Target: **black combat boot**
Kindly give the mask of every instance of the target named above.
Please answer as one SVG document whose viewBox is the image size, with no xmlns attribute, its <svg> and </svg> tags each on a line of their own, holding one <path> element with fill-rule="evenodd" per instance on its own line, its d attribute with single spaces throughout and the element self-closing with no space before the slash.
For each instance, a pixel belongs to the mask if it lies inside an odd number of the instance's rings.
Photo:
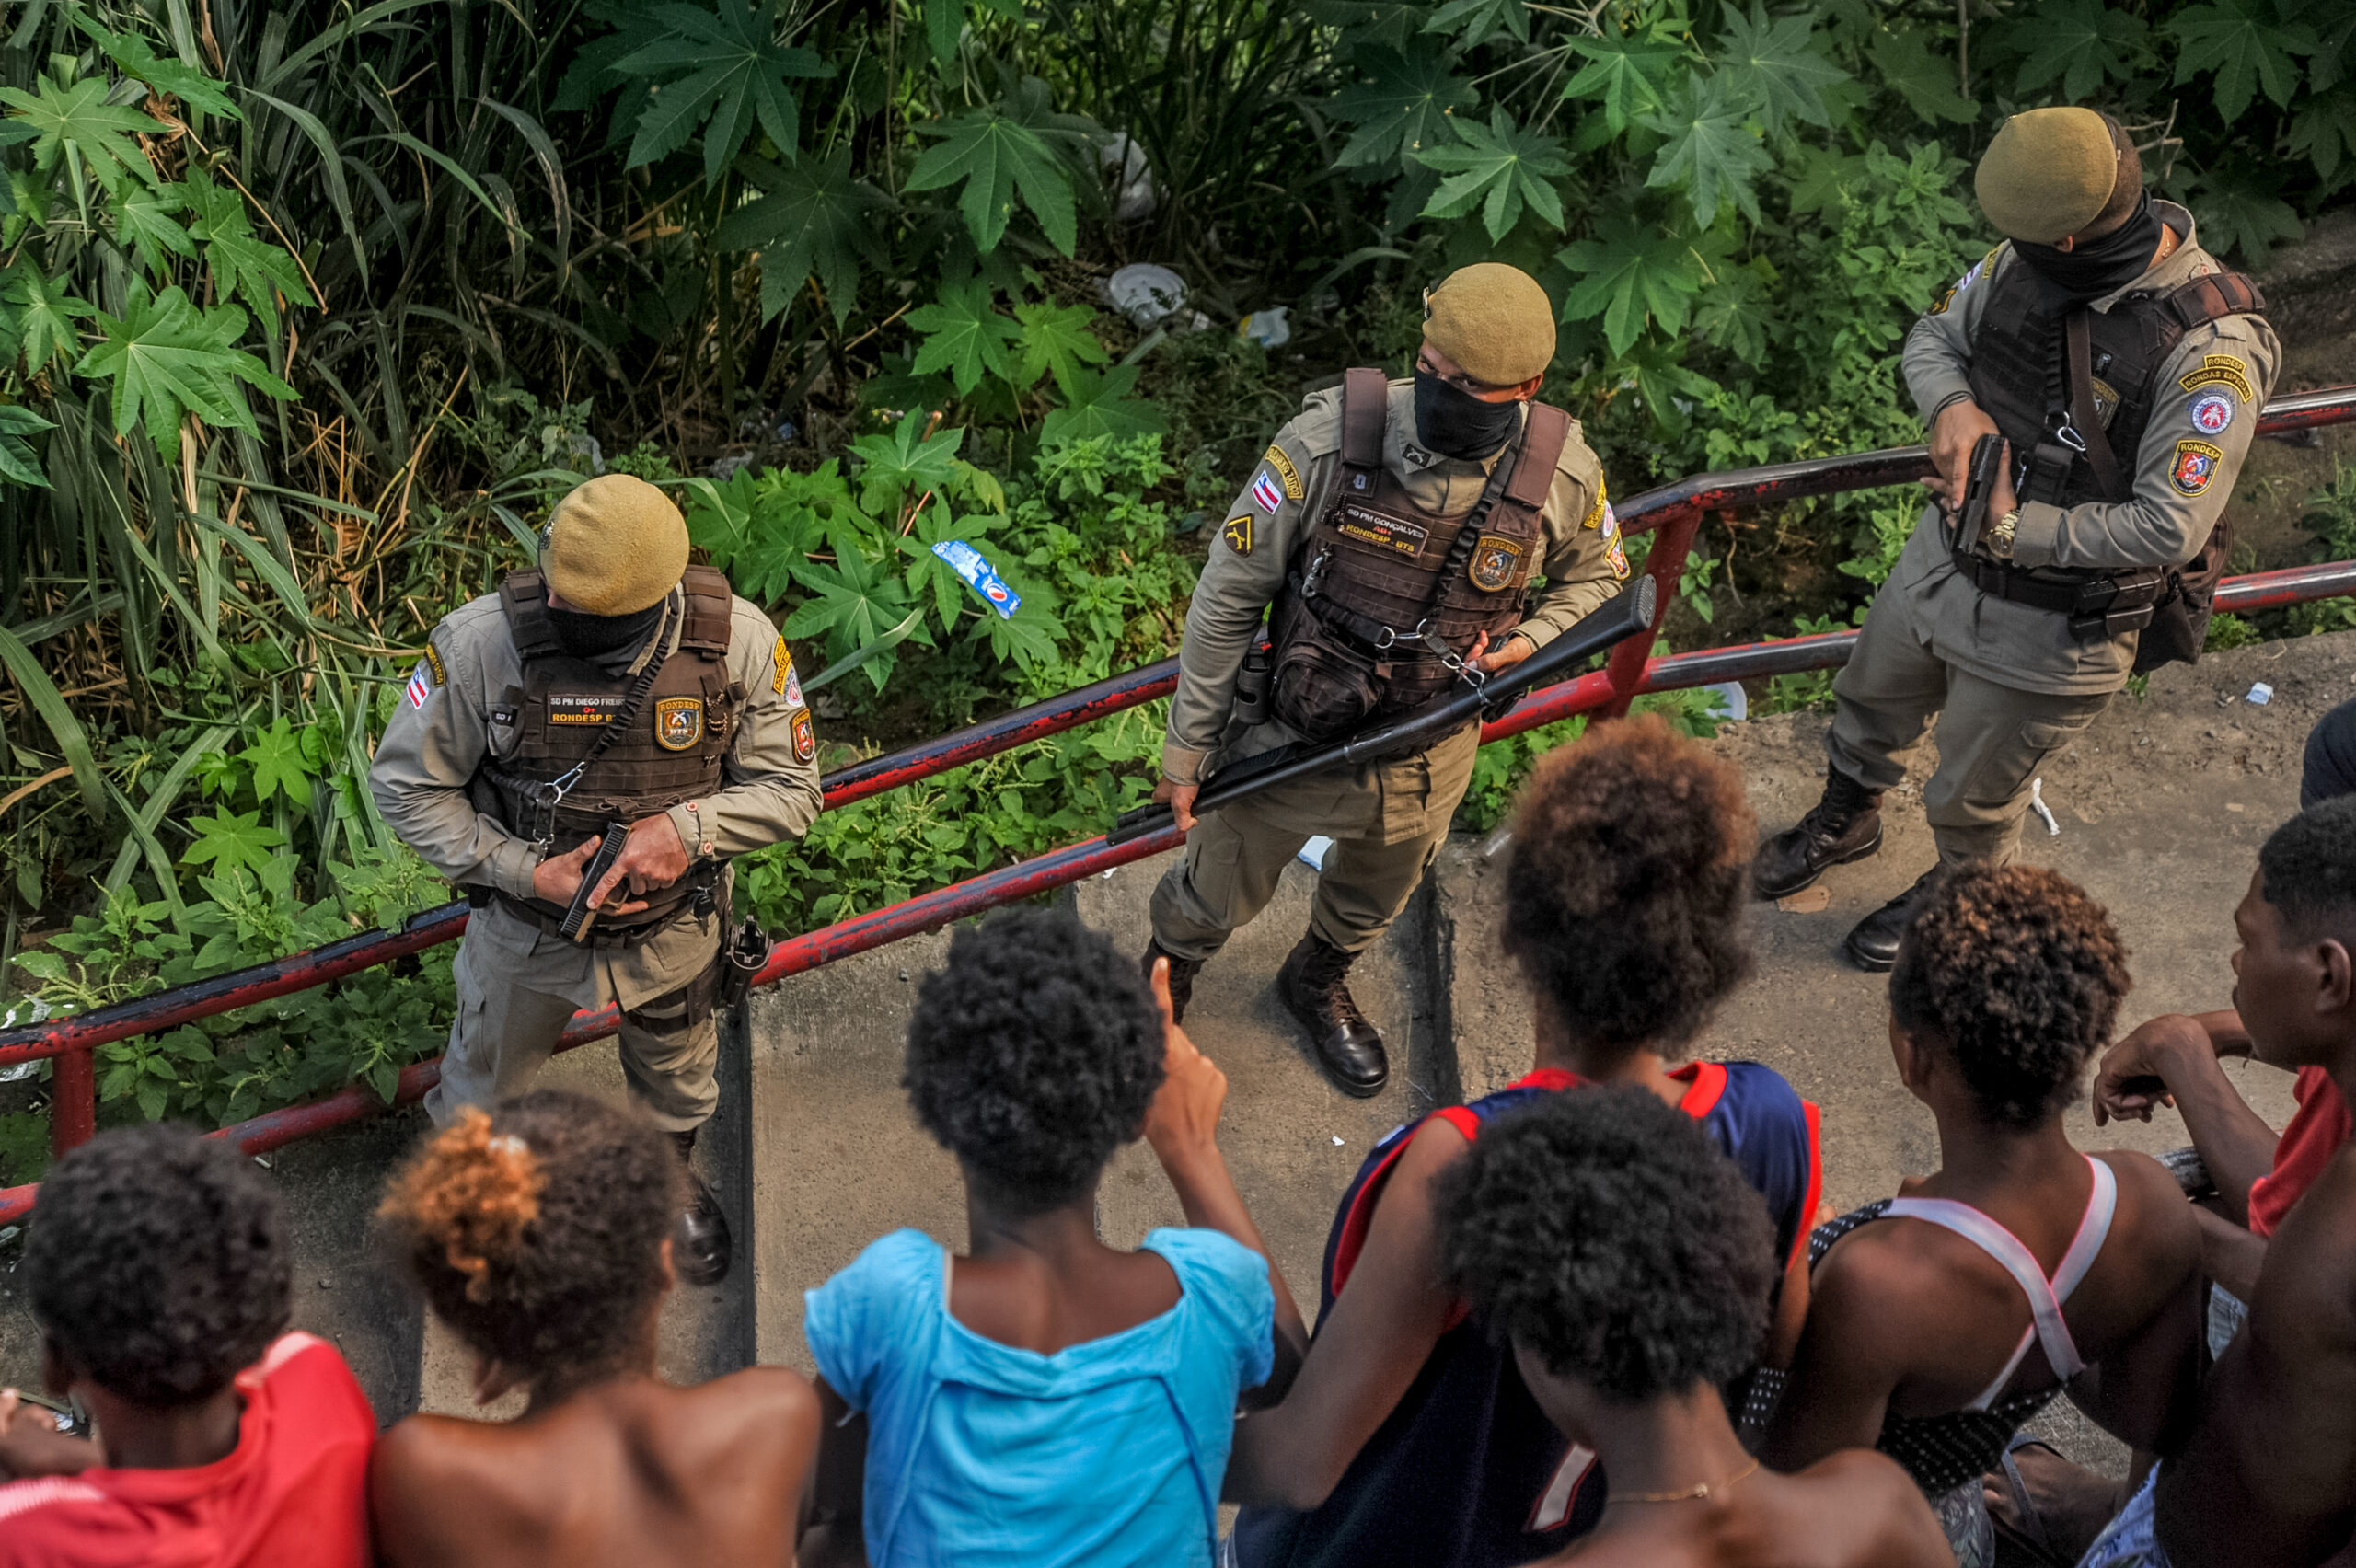
<svg viewBox="0 0 2356 1568">
<path fill-rule="evenodd" d="M 720 1283 L 729 1272 L 733 1257 L 733 1240 L 729 1224 L 715 1193 L 690 1162 L 698 1133 L 692 1130 L 671 1133 L 688 1182 L 688 1203 L 673 1226 L 673 1263 L 680 1281 L 692 1286 L 709 1286 Z"/>
<path fill-rule="evenodd" d="M 1149 939 L 1149 945 L 1140 960 L 1140 973 L 1150 990 L 1153 966 L 1156 959 L 1167 959 L 1169 963 L 1169 985 L 1172 1021 L 1182 1023 L 1190 1000 L 1194 980 L 1202 966 L 1203 961 L 1184 959 L 1171 953 L 1155 940 Z"/>
<path fill-rule="evenodd" d="M 1893 968 L 1901 939 L 1914 913 L 1923 905 L 1943 874 L 1943 867 L 1935 866 L 1903 893 L 1858 923 L 1843 940 L 1842 952 L 1856 967 L 1869 973 L 1884 973 Z"/>
<path fill-rule="evenodd" d="M 1288 1009 L 1309 1034 L 1320 1062 L 1335 1085 L 1353 1097 L 1365 1098 L 1380 1093 L 1387 1081 L 1388 1063 L 1380 1033 L 1359 1011 L 1344 979 L 1356 956 L 1326 944 L 1312 934 L 1305 935 L 1286 960 L 1277 978 L 1278 992 Z"/>
<path fill-rule="evenodd" d="M 1827 869 L 1869 857 L 1880 848 L 1883 829 L 1877 811 L 1882 793 L 1868 790 L 1834 767 L 1829 770 L 1825 791 L 1819 802 L 1795 826 L 1769 840 L 1758 851 L 1751 872 L 1754 890 L 1762 900 L 1780 898 L 1810 886 Z"/>
</svg>

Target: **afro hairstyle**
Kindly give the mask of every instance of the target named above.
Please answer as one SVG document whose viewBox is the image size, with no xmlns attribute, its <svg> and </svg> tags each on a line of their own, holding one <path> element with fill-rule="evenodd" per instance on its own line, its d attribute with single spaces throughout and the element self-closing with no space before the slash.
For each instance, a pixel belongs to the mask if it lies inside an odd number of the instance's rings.
<svg viewBox="0 0 2356 1568">
<path fill-rule="evenodd" d="M 2356 796 L 2343 796 L 2319 801 L 2281 824 L 2271 834 L 2259 851 L 2262 895 L 2281 917 L 2287 928 L 2305 938 L 2328 929 L 2344 931 L 2356 925 Z"/>
<path fill-rule="evenodd" d="M 909 1029 L 903 1082 L 920 1124 L 998 1197 L 1033 1213 L 1057 1206 L 1085 1192 L 1118 1147 L 1136 1138 L 1163 1075 L 1164 1042 L 1162 1018 L 1134 962 L 1064 908 L 1016 908 L 954 933 L 944 967 L 923 977 Z"/>
<path fill-rule="evenodd" d="M 1496 1334 L 1516 1341 L 1556 1375 L 1584 1382 L 1610 1400 L 1627 1403 L 1682 1392 L 1698 1382 L 1720 1387 L 1755 1364 L 1776 1272 L 1770 1222 L 1763 1201 L 1694 1121 L 1642 1088 L 1585 1088 L 1555 1094 L 1492 1124 L 1438 1183 L 1444 1275 Z"/>
<path fill-rule="evenodd" d="M 292 1262 L 279 1197 L 234 1147 L 179 1124 L 156 1124 L 105 1131 L 59 1161 L 44 1180 L 22 1258 L 30 1310 L 53 1348 L 106 1390 L 138 1406 L 165 1410 L 208 1399 L 260 1358 L 289 1322 Z"/>
<path fill-rule="evenodd" d="M 1891 1015 L 1909 1035 L 1931 1037 L 1951 1055 L 1983 1118 L 1997 1125 L 2026 1128 L 2039 1126 L 2074 1102 L 2086 1064 L 2108 1041 L 2119 1005 L 2131 986 L 2127 949 L 2102 906 L 2065 877 L 2041 867 L 2015 865 L 1964 867 L 1938 883 L 1907 929 L 1888 986 Z"/>
<path fill-rule="evenodd" d="M 501 1101 L 491 1113 L 467 1106 L 454 1124 L 434 1133 L 388 1183 L 378 1215 L 389 1244 L 431 1307 L 470 1347 L 529 1378 L 559 1366 L 605 1367 L 626 1360 L 666 1285 L 660 1254 L 684 1195 L 683 1167 L 670 1137 L 641 1115 L 578 1093 L 543 1089 Z"/>
<path fill-rule="evenodd" d="M 1524 786 L 1514 817 L 1511 858 L 1506 878 L 1502 945 L 1575 1039 L 1602 1047 L 1649 1047 L 1675 1058 L 1752 966 L 1746 917 L 1757 827 L 1735 770 L 1652 716 L 1596 725 L 1579 741 L 1543 758 Z"/>
</svg>

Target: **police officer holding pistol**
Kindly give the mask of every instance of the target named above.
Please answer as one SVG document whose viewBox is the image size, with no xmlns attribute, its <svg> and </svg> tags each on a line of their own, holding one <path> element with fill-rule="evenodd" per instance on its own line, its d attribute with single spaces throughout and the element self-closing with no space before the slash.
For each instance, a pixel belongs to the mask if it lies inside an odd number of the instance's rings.
<svg viewBox="0 0 2356 1568">
<path fill-rule="evenodd" d="M 454 967 L 458 1013 L 427 1110 L 437 1124 L 528 1087 L 576 1009 L 618 1005 L 620 1055 L 631 1101 L 675 1138 L 684 1161 L 717 1101 L 715 1004 L 729 973 L 728 858 L 804 831 L 822 806 L 814 725 L 788 651 L 767 617 L 710 568 L 694 565 L 678 508 L 645 480 L 616 473 L 581 484 L 556 506 L 542 535 L 540 561 L 449 615 L 434 630 L 377 749 L 370 786 L 384 818 L 403 841 L 467 894 L 474 908 Z M 689 1283 L 712 1284 L 726 1274 L 733 1250 L 727 1221 L 708 1184 L 690 1175 L 690 1201 L 675 1234 L 675 1265 Z M 603 836 L 617 824 L 627 830 L 617 860 L 593 887 L 572 936 L 563 925 Z"/>
<path fill-rule="evenodd" d="M 1932 435 L 1935 496 L 1871 607 L 1852 659 L 1837 679 L 1825 796 L 1797 824 L 1763 846 L 1753 869 L 1757 894 L 1773 899 L 1811 884 L 1827 868 L 1875 854 L 1882 842 L 1878 803 L 1938 713 L 1939 762 L 1923 792 L 1940 864 L 1849 933 L 1843 951 L 1860 969 L 1888 971 L 1908 919 L 1943 868 L 2015 858 L 2032 783 L 2043 760 L 2089 724 L 2132 673 L 2197 657 L 2231 538 L 2221 517 L 2280 363 L 2280 349 L 2256 286 L 2200 248 L 2190 213 L 2145 193 L 2137 148 L 2113 120 L 2092 110 L 2061 106 L 2014 115 L 1995 136 L 1975 176 L 1981 211 L 2006 239 L 1928 309 L 1906 340 L 1903 371 Z M 1973 454 L 1989 436 L 1984 486 L 1969 496 Z"/>
<path fill-rule="evenodd" d="M 1172 1003 L 1182 1015 L 1199 967 L 1271 900 L 1284 867 L 1313 835 L 1330 837 L 1309 927 L 1278 974 L 1279 992 L 1337 1088 L 1360 1098 L 1380 1092 L 1389 1071 L 1380 1032 L 1361 1014 L 1345 982 L 1351 963 L 1395 920 L 1439 848 L 1472 774 L 1479 729 L 1471 723 L 1424 750 L 1276 788 L 1195 820 L 1191 806 L 1211 770 L 1296 740 L 1329 741 L 1389 720 L 1456 686 L 1518 663 L 1612 595 L 1628 571 L 1597 460 L 1568 414 L 1532 400 L 1554 352 L 1554 310 L 1541 285 L 1513 267 L 1487 262 L 1460 270 L 1426 294 L 1425 333 L 1412 382 L 1353 369 L 1339 387 L 1314 393 L 1275 437 L 1214 541 L 1189 610 L 1156 795 L 1190 831 L 1184 857 L 1155 889 L 1145 968 L 1169 958 Z"/>
</svg>

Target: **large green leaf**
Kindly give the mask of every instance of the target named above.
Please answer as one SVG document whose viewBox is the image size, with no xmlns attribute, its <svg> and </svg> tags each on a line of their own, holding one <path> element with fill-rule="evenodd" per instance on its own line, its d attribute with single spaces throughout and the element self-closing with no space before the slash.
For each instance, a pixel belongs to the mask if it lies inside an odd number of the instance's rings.
<svg viewBox="0 0 2356 1568">
<path fill-rule="evenodd" d="M 259 871 L 268 866 L 286 841 L 283 834 L 260 824 L 260 813 L 233 813 L 225 809 L 215 815 L 195 814 L 190 820 L 190 824 L 199 836 L 183 858 L 191 865 L 212 863 L 219 872 L 243 866 Z"/>
<path fill-rule="evenodd" d="M 75 168 L 85 168 L 111 189 L 128 174 L 144 183 L 155 183 L 155 170 L 133 137 L 141 134 L 162 135 L 167 128 L 142 110 L 108 103 L 109 85 L 103 77 L 88 77 L 65 87 L 44 76 L 32 93 L 17 87 L 0 88 L 0 101 L 17 111 L 0 124 L 0 144 L 31 141 L 36 167 L 45 173 L 54 168 L 62 156 Z"/>
<path fill-rule="evenodd" d="M 1926 32 L 1916 29 L 1902 29 L 1876 32 L 1866 52 L 1887 86 L 1899 94 L 1924 121 L 1948 121 L 1967 124 L 1978 119 L 1978 105 L 1958 91 L 1956 63 L 1931 49 Z"/>
<path fill-rule="evenodd" d="M 1703 280 L 1688 241 L 1623 214 L 1603 221 L 1598 237 L 1577 241 L 1560 253 L 1560 260 L 1577 281 L 1565 301 L 1564 317 L 1575 321 L 1601 316 L 1611 353 L 1622 356 L 1643 335 L 1648 317 L 1670 336 L 1682 330 Z"/>
<path fill-rule="evenodd" d="M 1041 427 L 1042 448 L 1050 450 L 1095 436 L 1107 435 L 1122 440 L 1134 435 L 1167 433 L 1168 421 L 1149 402 L 1130 397 L 1139 372 L 1137 364 L 1117 364 L 1103 375 L 1075 366 L 1062 388 L 1067 398 L 1066 405 L 1048 413 Z"/>
<path fill-rule="evenodd" d="M 0 289 L 0 297 L 14 308 L 14 335 L 23 346 L 27 373 L 37 374 L 59 357 L 71 358 L 79 352 L 77 319 L 96 315 L 96 307 L 66 292 L 65 277 L 51 278 L 28 257 L 23 257 L 8 271 L 6 289 Z"/>
<path fill-rule="evenodd" d="M 2261 265 L 2273 244 L 2298 240 L 2304 230 L 2292 206 L 2245 179 L 2228 176 L 2204 177 L 2195 188 L 2189 201 L 2202 226 L 2203 243 L 2219 253 L 2233 249 L 2252 268 Z"/>
<path fill-rule="evenodd" d="M 1096 313 L 1082 306 L 1060 306 L 1049 302 L 1033 302 L 1016 305 L 1014 314 L 1021 326 L 1021 340 L 1015 377 L 1016 386 L 1027 388 L 1036 384 L 1042 375 L 1052 373 L 1059 386 L 1068 389 L 1071 376 L 1082 364 L 1102 365 L 1109 361 L 1109 352 L 1091 329 Z"/>
<path fill-rule="evenodd" d="M 1616 136 L 1641 115 L 1664 107 L 1685 50 L 1673 41 L 1607 33 L 1593 37 L 1575 37 L 1569 44 L 1587 62 L 1564 87 L 1564 97 L 1593 98 L 1601 101 L 1609 132 Z"/>
<path fill-rule="evenodd" d="M 183 193 L 176 184 L 155 187 L 133 186 L 110 204 L 118 244 L 136 255 L 152 279 L 167 277 L 171 257 L 192 258 L 197 250 L 189 234 L 174 217 L 187 206 Z"/>
<path fill-rule="evenodd" d="M 2002 40 L 2023 56 L 2015 79 L 2015 90 L 2026 96 L 2059 82 L 2062 97 L 2073 102 L 2087 102 L 2107 80 L 2131 81 L 2142 67 L 2148 51 L 2146 23 L 2131 11 L 2107 6 L 2100 0 L 2042 0 L 2003 27 Z"/>
<path fill-rule="evenodd" d="M 626 166 L 641 167 L 677 150 L 702 126 L 706 184 L 714 188 L 757 123 L 788 162 L 797 156 L 799 111 L 791 81 L 832 76 L 836 70 L 809 49 L 778 44 L 768 9 L 743 0 L 714 0 L 716 11 L 686 3 L 658 6 L 646 12 L 637 30 L 648 40 L 612 64 L 613 72 L 656 80 L 653 101 L 641 111 Z"/>
<path fill-rule="evenodd" d="M 1752 0 L 1748 17 L 1730 3 L 1726 6 L 1727 31 L 1719 45 L 1716 75 L 1724 89 L 1726 102 L 1757 113 L 1767 134 L 1775 135 L 1791 118 L 1823 126 L 1831 122 L 1821 89 L 1847 79 L 1847 74 L 1825 60 L 1811 45 L 1811 17 L 1806 11 L 1770 20 L 1760 0 Z"/>
<path fill-rule="evenodd" d="M 852 441 L 849 451 L 862 461 L 858 477 L 862 509 L 879 517 L 889 512 L 895 519 L 900 507 L 928 491 L 943 491 L 957 478 L 956 457 L 965 432 L 954 427 L 928 436 L 925 432 L 926 417 L 913 410 L 900 420 L 889 435 L 872 434 Z"/>
<path fill-rule="evenodd" d="M 910 312 L 906 319 L 911 328 L 924 335 L 913 368 L 919 375 L 946 369 L 960 396 L 972 391 L 986 373 L 1011 381 L 1014 373 L 1007 350 L 1022 337 L 1018 324 L 995 309 L 987 282 L 973 280 L 943 289 L 936 301 Z"/>
<path fill-rule="evenodd" d="M 852 178 L 850 148 L 841 145 L 822 159 L 804 159 L 789 167 L 749 158 L 739 159 L 738 169 L 764 194 L 731 213 L 715 233 L 713 243 L 723 250 L 759 249 L 764 318 L 781 313 L 814 276 L 838 325 L 854 306 L 861 265 L 882 267 L 885 253 L 879 236 L 882 216 L 894 207 L 890 197 L 867 181 Z"/>
<path fill-rule="evenodd" d="M 1426 34 L 1455 32 L 1461 48 L 1473 49 L 1502 33 L 1525 45 L 1530 40 L 1529 6 L 1524 0 L 1448 0 L 1435 10 L 1421 30 Z"/>
<path fill-rule="evenodd" d="M 297 394 L 256 356 L 234 346 L 248 329 L 247 313 L 232 304 L 200 309 L 178 285 L 152 294 L 144 281 L 133 281 L 123 318 L 96 313 L 103 340 L 87 352 L 74 369 L 76 375 L 111 378 L 116 432 L 124 434 L 143 421 L 160 454 L 177 456 L 181 419 L 190 412 L 215 426 L 258 432 L 259 428 L 243 395 L 241 382 L 288 400 Z"/>
<path fill-rule="evenodd" d="M 213 277 L 216 299 L 241 299 L 260 318 L 266 335 L 275 339 L 279 327 L 278 296 L 306 306 L 317 305 L 296 259 L 283 248 L 257 237 L 247 215 L 245 198 L 235 187 L 215 185 L 201 167 L 191 167 L 183 184 L 194 218 L 189 232 L 204 246 L 204 259 Z"/>
<path fill-rule="evenodd" d="M 1729 197 L 1754 225 L 1762 222 L 1754 185 L 1755 176 L 1773 164 L 1772 157 L 1746 124 L 1743 109 L 1730 102 L 1724 75 L 1709 77 L 1689 76 L 1666 110 L 1643 117 L 1643 124 L 1664 138 L 1646 181 L 1648 187 L 1684 187 L 1696 222 L 1704 227 L 1715 222 L 1722 200 Z"/>
<path fill-rule="evenodd" d="M 2277 21 L 2267 0 L 2214 0 L 2177 11 L 2165 26 L 2180 45 L 2174 82 L 2180 85 L 2203 73 L 2214 73 L 2213 92 L 2217 109 L 2228 124 L 2238 120 L 2259 87 L 2275 105 L 2288 105 L 2300 75 L 2293 57 L 2314 53 L 2319 46 L 2316 33 L 2304 24 Z"/>
<path fill-rule="evenodd" d="M 1461 143 L 1425 148 L 1412 155 L 1419 162 L 1443 172 L 1445 177 L 1423 210 L 1424 217 L 1460 218 L 1478 205 L 1492 242 L 1501 240 L 1519 220 L 1525 205 L 1558 232 L 1564 227 L 1564 210 L 1553 182 L 1571 174 L 1571 165 L 1560 155 L 1561 139 L 1521 130 L 1502 106 L 1494 109 L 1487 126 L 1470 119 L 1451 121 Z"/>
<path fill-rule="evenodd" d="M 912 193 L 962 184 L 958 207 L 979 250 L 994 251 L 1009 225 L 1018 192 L 1057 248 L 1069 256 L 1077 244 L 1076 213 L 1070 175 L 1050 138 L 1068 143 L 1084 132 L 1086 121 L 1047 111 L 1045 84 L 1027 78 L 996 105 L 969 110 L 944 121 L 918 125 L 918 132 L 938 141 L 918 157 L 904 188 Z"/>
<path fill-rule="evenodd" d="M 2356 83 L 2343 82 L 2328 93 L 2309 93 L 2294 115 L 2284 143 L 2291 153 L 2307 156 L 2323 180 L 2329 184 L 2338 173 L 2344 156 L 2356 155 Z"/>
<path fill-rule="evenodd" d="M 304 756 L 302 739 L 291 730 L 286 716 L 277 716 L 270 729 L 258 734 L 237 755 L 249 766 L 257 801 L 267 801 L 273 793 L 283 794 L 288 801 L 307 807 L 311 795 L 310 783 L 316 770 Z"/>
<path fill-rule="evenodd" d="M 26 407 L 0 404 L 0 478 L 29 487 L 52 488 L 41 467 L 40 457 L 26 437 L 56 428 L 54 423 Z"/>
<path fill-rule="evenodd" d="M 1472 83 L 1450 74 L 1447 51 L 1426 48 L 1405 57 L 1387 51 L 1374 51 L 1361 62 L 1367 79 L 1345 87 L 1330 102 L 1332 114 L 1357 128 L 1335 161 L 1338 167 L 1391 167 L 1415 151 L 1448 140 L 1442 121 L 1455 110 L 1477 104 L 1478 92 Z"/>
<path fill-rule="evenodd" d="M 145 83 L 158 94 L 179 98 L 187 107 L 226 119 L 242 120 L 240 111 L 226 96 L 220 82 L 177 59 L 157 55 L 145 39 L 135 34 L 110 32 L 85 14 L 73 17 L 75 25 L 93 39 L 122 74 Z"/>
</svg>

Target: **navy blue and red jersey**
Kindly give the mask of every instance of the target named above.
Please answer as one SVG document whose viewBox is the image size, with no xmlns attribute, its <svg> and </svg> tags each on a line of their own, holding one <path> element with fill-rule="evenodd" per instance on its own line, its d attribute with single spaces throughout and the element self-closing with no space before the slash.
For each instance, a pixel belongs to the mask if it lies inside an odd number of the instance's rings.
<svg viewBox="0 0 2356 1568">
<path fill-rule="evenodd" d="M 1591 1452 L 1569 1443 L 1541 1411 L 1519 1378 L 1511 1352 L 1460 1311 L 1394 1410 L 1360 1451 L 1324 1504 L 1306 1514 L 1270 1505 L 1246 1507 L 1236 1519 L 1233 1562 L 1248 1568 L 1503 1568 L 1557 1552 L 1593 1528 L 1604 1504 L 1603 1478 Z M 1749 1062 L 1694 1062 L 1671 1074 L 1689 1085 L 1679 1107 L 1698 1121 L 1766 1201 L 1782 1257 L 1789 1263 L 1805 1247 L 1820 1189 L 1817 1109 L 1772 1069 Z M 1421 1121 L 1397 1127 L 1372 1149 L 1341 1200 L 1322 1265 L 1320 1322 L 1344 1288 L 1365 1242 L 1380 1193 Z M 1583 1086 L 1585 1080 L 1562 1069 L 1542 1068 L 1479 1101 L 1433 1112 L 1474 1142 L 1485 1123 L 1550 1094 Z"/>
</svg>

